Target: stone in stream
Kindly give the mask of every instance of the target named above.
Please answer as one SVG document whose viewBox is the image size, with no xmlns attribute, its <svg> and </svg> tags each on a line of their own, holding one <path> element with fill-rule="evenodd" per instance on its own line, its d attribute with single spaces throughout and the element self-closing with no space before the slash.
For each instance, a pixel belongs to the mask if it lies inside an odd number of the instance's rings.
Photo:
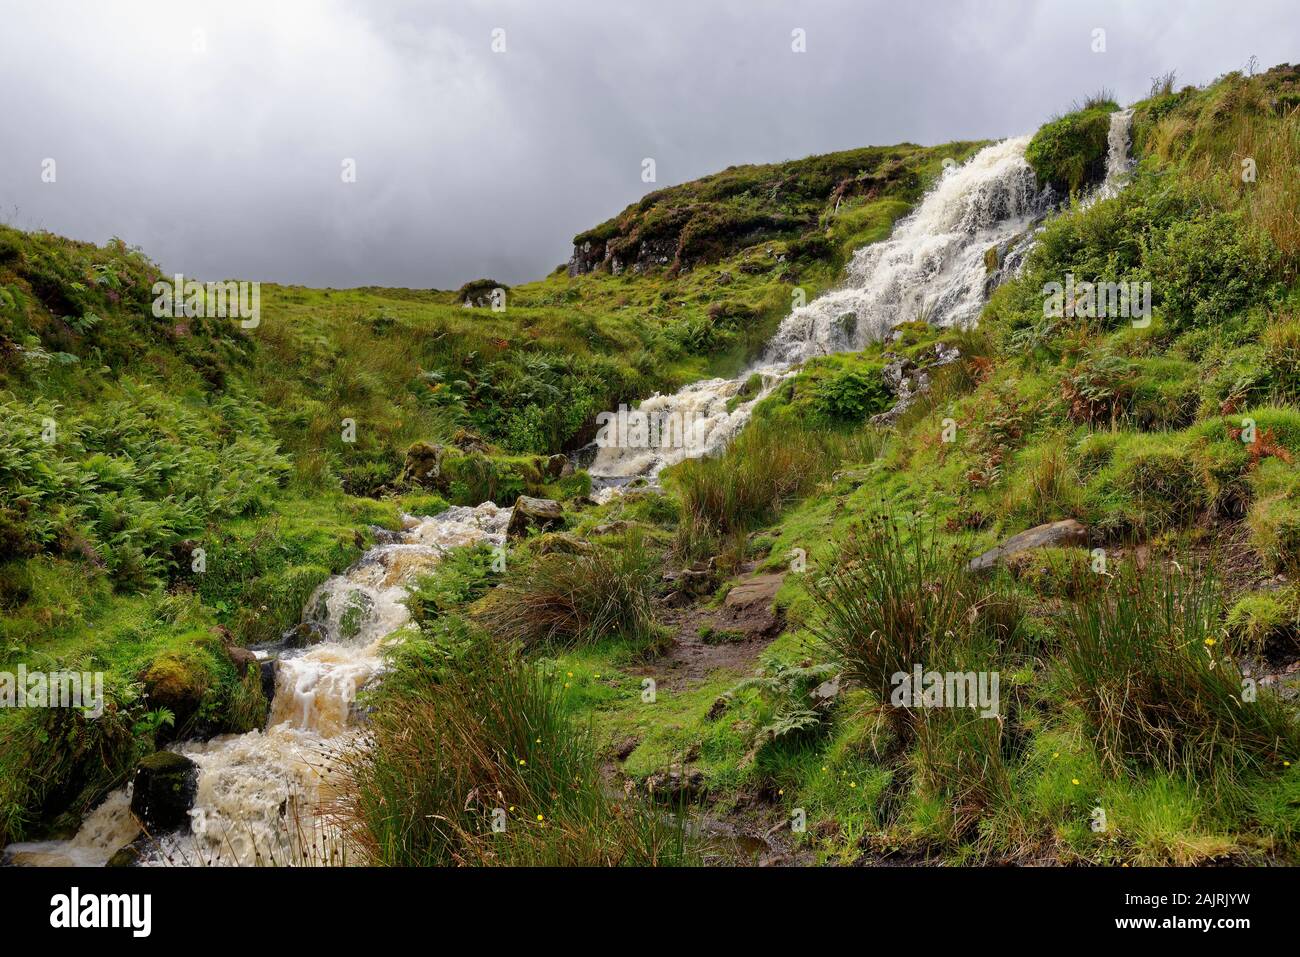
<svg viewBox="0 0 1300 957">
<path fill-rule="evenodd" d="M 967 566 L 967 571 L 978 572 L 990 570 L 1006 558 L 1036 548 L 1047 547 L 1086 546 L 1088 542 L 1088 529 L 1074 518 L 1040 525 L 1020 533 L 971 560 Z"/>
<path fill-rule="evenodd" d="M 553 500 L 521 496 L 517 499 L 507 530 L 507 536 L 511 538 L 525 536 L 531 527 L 544 531 L 551 529 L 563 522 L 563 510 L 560 504 Z"/>
<path fill-rule="evenodd" d="M 187 757 L 170 751 L 159 751 L 142 759 L 137 766 L 134 779 L 130 809 L 135 817 L 144 825 L 155 830 L 168 830 L 189 824 L 188 814 L 197 796 L 198 765 Z"/>
</svg>

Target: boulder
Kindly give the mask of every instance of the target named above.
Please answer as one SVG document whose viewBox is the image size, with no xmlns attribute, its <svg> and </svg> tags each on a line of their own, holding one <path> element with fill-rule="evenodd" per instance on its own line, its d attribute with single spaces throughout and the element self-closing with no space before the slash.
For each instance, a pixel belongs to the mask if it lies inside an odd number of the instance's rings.
<svg viewBox="0 0 1300 957">
<path fill-rule="evenodd" d="M 756 574 L 738 581 L 728 592 L 716 620 L 718 627 L 741 634 L 747 640 L 760 637 L 769 637 L 779 633 L 783 623 L 782 617 L 774 607 L 775 596 L 785 577 L 785 573 Z"/>
<path fill-rule="evenodd" d="M 143 758 L 137 766 L 133 783 L 131 811 L 144 826 L 157 830 L 168 830 L 188 825 L 189 819 L 188 813 L 197 797 L 198 766 L 188 757 L 169 751 L 160 751 Z"/>
<path fill-rule="evenodd" d="M 547 531 L 563 523 L 563 510 L 560 504 L 553 500 L 521 496 L 516 500 L 507 531 L 508 537 L 522 537 L 532 528 Z"/>
<path fill-rule="evenodd" d="M 1089 540 L 1088 529 L 1073 518 L 1037 526 L 1014 536 L 997 546 L 972 559 L 967 566 L 967 571 L 978 572 L 990 570 L 1005 559 L 1032 549 L 1046 547 L 1085 547 Z"/>
<path fill-rule="evenodd" d="M 446 483 L 442 473 L 444 450 L 442 446 L 424 441 L 417 441 L 408 448 L 401 478 L 402 482 L 408 485 L 442 491 Z"/>
<path fill-rule="evenodd" d="M 562 454 L 555 454 L 546 459 L 544 469 L 545 476 L 550 479 L 556 479 L 572 475 L 574 471 L 573 466 L 568 457 Z"/>
</svg>

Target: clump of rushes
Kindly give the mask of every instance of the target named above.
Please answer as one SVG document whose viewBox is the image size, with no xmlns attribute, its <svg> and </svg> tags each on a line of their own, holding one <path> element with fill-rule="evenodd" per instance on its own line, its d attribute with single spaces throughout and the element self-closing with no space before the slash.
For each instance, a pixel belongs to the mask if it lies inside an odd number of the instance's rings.
<svg viewBox="0 0 1300 957">
<path fill-rule="evenodd" d="M 807 494 L 818 482 L 828 477 L 833 469 L 845 461 L 868 462 L 878 453 L 880 441 L 872 430 L 861 430 L 849 435 L 826 426 L 757 417 L 720 456 L 686 460 L 671 471 L 670 481 L 682 500 L 683 519 L 679 527 L 678 550 L 690 558 L 718 552 L 720 543 L 773 520 L 785 505 Z"/>
<path fill-rule="evenodd" d="M 1011 649 L 1019 634 L 1019 609 L 1015 599 L 992 582 L 967 573 L 962 554 L 941 548 L 935 536 L 918 529 L 907 529 L 899 519 L 887 516 L 853 528 L 844 541 L 824 563 L 827 572 L 807 585 L 816 611 L 811 630 L 843 667 L 845 677 L 873 691 L 896 729 L 906 733 L 914 723 L 912 710 L 890 705 L 893 674 L 910 672 L 917 663 L 929 670 L 968 656 L 971 648 L 978 646 L 991 656 Z"/>
<path fill-rule="evenodd" d="M 484 599 L 473 617 L 498 640 L 518 642 L 526 646 L 574 646 L 616 637 L 647 651 L 657 644 L 659 631 L 654 620 L 655 589 L 658 583 L 658 557 L 635 532 L 615 547 L 599 547 L 581 554 L 552 553 L 512 565 L 504 581 Z"/>
<path fill-rule="evenodd" d="M 564 695 L 564 683 L 507 646 L 480 638 L 452 671 L 417 688 L 411 681 L 396 682 L 393 694 L 381 690 L 365 744 L 344 757 L 338 797 L 327 813 L 365 863 L 402 866 L 507 865 L 647 866 L 688 864 L 692 858 L 683 826 L 634 798 L 615 799 L 603 791 L 598 760 L 588 732 L 571 721 Z"/>
<path fill-rule="evenodd" d="M 1123 566 L 1106 589 L 1066 608 L 1063 656 L 1070 694 L 1088 721 L 1102 765 L 1117 775 L 1129 768 L 1150 767 L 1192 774 L 1280 766 L 1285 756 L 1294 755 L 1300 737 L 1283 701 L 1262 688 L 1255 697 L 1247 692 L 1239 667 L 1223 653 L 1223 606 L 1211 566 L 1172 562 L 1141 570 L 1130 564 Z"/>
</svg>

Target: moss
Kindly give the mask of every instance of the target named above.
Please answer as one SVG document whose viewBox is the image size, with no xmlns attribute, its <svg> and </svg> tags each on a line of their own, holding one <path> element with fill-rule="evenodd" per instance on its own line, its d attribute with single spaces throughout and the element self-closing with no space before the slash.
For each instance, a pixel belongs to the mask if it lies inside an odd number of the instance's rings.
<svg viewBox="0 0 1300 957">
<path fill-rule="evenodd" d="M 1040 127 L 1026 148 L 1025 157 L 1034 169 L 1040 184 L 1049 184 L 1058 191 L 1068 195 L 1099 179 L 1104 171 L 1110 120 L 1109 115 L 1116 107 L 1114 103 L 1104 104 L 1073 112 Z"/>
</svg>

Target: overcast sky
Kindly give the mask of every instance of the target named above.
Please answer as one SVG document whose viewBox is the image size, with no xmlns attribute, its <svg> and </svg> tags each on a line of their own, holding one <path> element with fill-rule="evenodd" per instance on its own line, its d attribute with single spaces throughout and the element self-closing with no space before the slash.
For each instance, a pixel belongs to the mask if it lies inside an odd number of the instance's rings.
<svg viewBox="0 0 1300 957">
<path fill-rule="evenodd" d="M 100 242 L 119 235 L 168 268 L 204 279 L 237 278 L 340 287 L 371 284 L 450 288 L 481 275 L 512 283 L 539 277 L 568 258 L 572 235 L 613 215 L 645 192 L 741 163 L 774 161 L 864 145 L 999 137 L 1028 131 L 1102 85 L 1127 102 L 1146 94 L 1152 75 L 1175 69 L 1181 82 L 1202 83 L 1257 58 L 1262 66 L 1300 59 L 1300 15 L 1295 0 L 1022 2 L 694 0 L 501 0 L 497 2 L 157 0 L 0 0 L 0 221 Z M 656 160 L 657 184 L 640 179 L 645 157 Z M 795 29 L 805 31 L 806 53 L 791 50 Z M 356 182 L 343 183 L 343 163 L 355 161 Z M 504 30 L 504 52 L 493 52 L 493 31 Z M 54 159 L 54 182 L 43 182 L 46 159 Z M 1104 30 L 1105 52 L 1094 52 L 1096 29 Z"/>
</svg>

